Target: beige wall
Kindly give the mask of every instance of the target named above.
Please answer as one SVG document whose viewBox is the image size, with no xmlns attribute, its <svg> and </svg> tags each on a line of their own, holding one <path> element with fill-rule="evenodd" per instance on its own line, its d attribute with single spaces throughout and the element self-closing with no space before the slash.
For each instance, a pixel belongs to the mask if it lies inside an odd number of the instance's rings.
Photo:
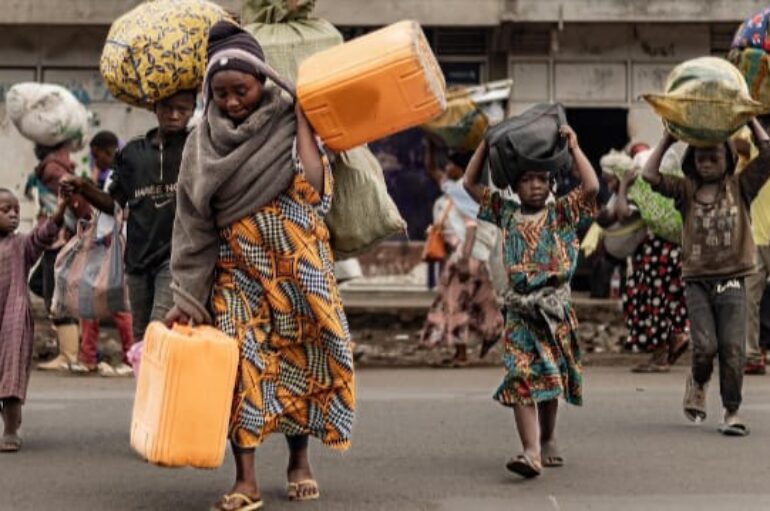
<svg viewBox="0 0 770 511">
<path fill-rule="evenodd" d="M 586 22 L 591 21 L 614 22 L 718 22 L 739 21 L 766 7 L 767 0 L 504 0 L 504 19 L 510 21 L 533 22 L 552 22 L 561 20 L 565 22 Z"/>
<path fill-rule="evenodd" d="M 437 25 L 495 25 L 499 23 L 504 0 L 393 0 L 385 1 L 363 0 L 317 0 L 316 14 L 340 25 L 380 25 L 407 18 L 415 19 L 424 24 Z M 109 24 L 118 16 L 138 4 L 140 0 L 1 0 L 0 23 L 65 24 Z M 243 0 L 215 0 L 222 6 L 234 12 L 238 12 Z"/>
<path fill-rule="evenodd" d="M 586 21 L 621 22 L 674 22 L 737 21 L 766 6 L 766 0 L 364 0 L 317 0 L 317 13 L 335 23 L 345 25 L 379 25 L 406 18 L 416 19 L 426 25 L 496 25 L 502 20 L 526 22 Z M 116 17 L 137 4 L 140 0 L 1 0 L 0 23 L 95 24 L 108 24 Z M 239 10 L 243 0 L 216 0 L 223 6 L 234 11 Z"/>
<path fill-rule="evenodd" d="M 155 115 L 143 110 L 129 107 L 112 99 L 104 87 L 97 69 L 99 57 L 107 30 L 106 26 L 69 27 L 65 26 L 0 26 L 0 154 L 4 155 L 0 169 L 0 185 L 14 189 L 22 200 L 23 214 L 23 230 L 29 228 L 35 209 L 34 203 L 24 200 L 21 195 L 26 178 L 36 164 L 32 143 L 22 137 L 6 116 L 3 100 L 4 93 L 12 84 L 23 81 L 43 81 L 62 84 L 75 91 L 93 113 L 95 123 L 89 135 L 101 129 L 113 130 L 123 141 L 143 133 L 153 125 Z M 85 150 L 75 155 L 75 160 L 83 167 L 82 161 L 86 154 Z"/>
<path fill-rule="evenodd" d="M 0 23 L 39 24 L 75 24 L 82 25 L 89 24 L 100 25 L 109 24 L 117 17 L 139 4 L 143 0 L 1 0 L 2 8 L 0 12 Z M 216 2 L 228 9 L 240 9 L 241 0 L 216 0 Z"/>
<path fill-rule="evenodd" d="M 564 26 L 563 30 L 555 32 L 554 44 L 549 54 L 520 56 L 511 55 L 509 59 L 509 75 L 514 79 L 513 112 L 522 111 L 536 102 L 559 101 L 569 107 L 628 107 L 628 132 L 632 140 L 650 143 L 657 141 L 663 126 L 652 110 L 639 96 L 644 93 L 662 91 L 668 74 L 675 65 L 684 60 L 709 54 L 711 47 L 709 24 L 629 24 L 571 23 Z"/>
</svg>

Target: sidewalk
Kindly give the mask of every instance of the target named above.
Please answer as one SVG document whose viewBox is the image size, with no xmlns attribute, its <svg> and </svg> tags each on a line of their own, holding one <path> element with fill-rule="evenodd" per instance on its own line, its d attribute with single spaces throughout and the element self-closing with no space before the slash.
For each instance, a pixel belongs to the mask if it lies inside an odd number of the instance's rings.
<svg viewBox="0 0 770 511">
<path fill-rule="evenodd" d="M 450 355 L 450 350 L 440 348 L 427 350 L 419 346 L 420 332 L 426 314 L 435 296 L 434 291 L 426 289 L 425 283 L 408 275 L 397 277 L 377 277 L 357 279 L 340 285 L 340 291 L 350 323 L 359 364 L 370 366 L 421 366 L 435 364 Z M 580 322 L 578 334 L 586 365 L 635 365 L 645 356 L 621 351 L 621 343 L 626 334 L 620 300 L 593 299 L 582 293 L 573 293 L 573 303 Z M 502 346 L 500 342 L 483 361 L 477 360 L 476 347 L 471 347 L 471 365 L 496 366 L 500 364 Z"/>
<path fill-rule="evenodd" d="M 434 297 L 434 292 L 426 289 L 424 283 L 415 283 L 403 278 L 380 277 L 350 281 L 339 286 L 349 321 L 358 365 L 370 367 L 418 367 L 434 365 L 451 354 L 448 348 L 425 349 L 419 345 L 420 334 L 426 313 Z M 597 300 L 575 293 L 573 300 L 580 322 L 578 334 L 586 365 L 632 366 L 644 357 L 637 354 L 621 352 L 620 343 L 625 334 L 620 306 L 618 300 Z M 45 318 L 42 301 L 33 297 L 35 327 L 34 360 L 44 360 L 52 357 L 56 352 L 55 334 Z M 100 352 L 102 357 L 113 364 L 120 361 L 121 352 L 116 330 L 110 325 L 104 325 L 100 330 Z M 484 360 L 478 360 L 477 346 L 470 346 L 471 366 L 500 366 L 502 342 L 497 344 Z"/>
</svg>

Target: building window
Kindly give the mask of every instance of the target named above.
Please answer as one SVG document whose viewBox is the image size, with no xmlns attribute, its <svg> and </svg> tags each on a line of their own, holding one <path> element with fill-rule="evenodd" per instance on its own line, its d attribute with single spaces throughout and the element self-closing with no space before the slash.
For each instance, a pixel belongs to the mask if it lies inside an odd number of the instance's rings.
<svg viewBox="0 0 770 511">
<path fill-rule="evenodd" d="M 476 85 L 485 82 L 484 69 L 484 63 L 480 61 L 455 61 L 439 59 L 439 63 L 443 72 L 448 85 Z"/>
</svg>

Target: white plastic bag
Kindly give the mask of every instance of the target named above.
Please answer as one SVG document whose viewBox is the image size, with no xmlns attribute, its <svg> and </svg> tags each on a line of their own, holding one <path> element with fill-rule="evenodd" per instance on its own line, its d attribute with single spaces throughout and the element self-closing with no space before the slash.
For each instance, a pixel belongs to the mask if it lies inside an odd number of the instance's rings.
<svg viewBox="0 0 770 511">
<path fill-rule="evenodd" d="M 12 85 L 6 96 L 6 108 L 8 116 L 22 135 L 38 144 L 52 146 L 68 140 L 75 140 L 75 150 L 85 138 L 89 122 L 89 115 L 84 105 L 80 103 L 70 91 L 60 85 L 29 82 Z"/>
</svg>

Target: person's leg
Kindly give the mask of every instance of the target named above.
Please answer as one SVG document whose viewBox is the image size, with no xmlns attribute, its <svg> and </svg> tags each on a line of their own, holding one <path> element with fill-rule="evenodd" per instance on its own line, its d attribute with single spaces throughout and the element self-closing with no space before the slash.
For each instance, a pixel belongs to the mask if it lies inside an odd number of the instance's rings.
<svg viewBox="0 0 770 511">
<path fill-rule="evenodd" d="M 14 452 L 19 450 L 21 446 L 21 442 L 18 436 L 18 431 L 21 425 L 22 419 L 22 402 L 17 398 L 8 397 L 1 400 L 2 404 L 2 410 L 0 413 L 2 416 L 4 426 L 3 437 L 0 441 L 0 452 Z"/>
<path fill-rule="evenodd" d="M 41 262 L 42 268 L 42 283 L 43 297 L 47 314 L 51 313 L 52 300 L 55 287 L 55 276 L 54 269 L 55 261 L 59 250 L 45 250 L 43 253 Z"/>
<path fill-rule="evenodd" d="M 172 279 L 170 270 L 169 261 L 165 261 L 155 270 L 152 284 L 153 292 L 152 310 L 150 316 L 150 321 L 164 321 L 167 314 L 174 305 L 173 298 L 173 294 L 171 289 Z"/>
<path fill-rule="evenodd" d="M 60 318 L 52 321 L 56 331 L 59 353 L 53 360 L 36 365 L 39 370 L 67 372 L 71 366 L 77 362 L 79 347 L 79 330 L 76 319 L 69 318 Z M 55 288 L 55 278 L 54 269 L 55 261 L 59 250 L 45 250 L 40 263 L 42 265 L 43 295 L 47 313 L 51 315 L 52 300 Z"/>
<path fill-rule="evenodd" d="M 313 475 L 309 460 L 309 439 L 308 435 L 287 436 L 286 439 L 289 449 L 289 460 L 287 470 L 288 490 L 289 498 L 293 500 L 305 500 L 314 499 L 319 497 L 319 489 Z"/>
<path fill-rule="evenodd" d="M 138 342 L 143 339 L 146 328 L 149 323 L 152 309 L 153 297 L 149 281 L 149 276 L 146 274 L 126 274 L 126 282 L 132 314 L 132 329 L 134 341 Z"/>
<path fill-rule="evenodd" d="M 691 336 L 693 344 L 692 375 L 695 382 L 702 386 L 709 382 L 713 371 L 713 361 L 718 352 L 717 335 L 715 320 L 712 308 L 710 292 L 712 284 L 698 281 L 686 282 L 686 301 L 691 324 Z"/>
<path fill-rule="evenodd" d="M 235 494 L 241 494 L 253 501 L 257 501 L 261 500 L 261 494 L 256 481 L 255 458 L 255 449 L 243 449 L 231 443 L 236 469 L 236 480 L 230 491 L 215 505 L 215 509 L 223 511 L 227 511 L 236 510 L 243 506 L 243 501 L 235 496 Z"/>
<path fill-rule="evenodd" d="M 455 346 L 454 360 L 459 363 L 464 363 L 468 361 L 467 352 L 467 344 L 464 342 L 458 342 Z"/>
<path fill-rule="evenodd" d="M 685 395 L 683 405 L 684 413 L 689 420 L 699 422 L 706 418 L 706 389 L 713 371 L 713 360 L 717 353 L 718 349 L 716 328 L 711 301 L 711 290 L 715 285 L 711 283 L 702 281 L 690 281 L 685 284 L 686 299 L 691 325 L 691 337 L 693 345 L 693 353 L 691 374 L 687 378 Z"/>
<path fill-rule="evenodd" d="M 760 323 L 759 328 L 760 348 L 765 355 L 770 347 L 770 287 L 766 279 L 763 296 L 760 302 Z M 759 252 L 761 263 L 765 270 L 767 279 L 770 279 L 770 246 L 760 246 Z M 767 363 L 766 355 L 765 359 Z"/>
<path fill-rule="evenodd" d="M 720 391 L 724 408 L 728 414 L 736 414 L 742 402 L 743 369 L 745 365 L 746 347 L 746 319 L 747 315 L 746 304 L 746 290 L 743 279 L 733 279 L 726 281 L 720 281 L 715 292 L 713 303 L 715 313 L 718 343 L 719 361 Z"/>
<path fill-rule="evenodd" d="M 550 466 L 554 467 L 563 465 L 563 458 L 560 453 L 556 439 L 556 428 L 558 405 L 558 399 L 554 399 L 544 402 L 538 403 L 538 415 L 540 431 L 540 437 L 541 453 L 544 466 Z"/>
<path fill-rule="evenodd" d="M 128 364 L 127 354 L 134 342 L 132 317 L 131 313 L 124 312 L 113 313 L 113 319 L 121 341 L 123 356 L 123 363 Z"/>
<path fill-rule="evenodd" d="M 757 272 L 745 278 L 747 318 L 746 339 L 746 366 L 745 370 L 746 374 L 765 374 L 766 371 L 759 341 L 760 335 L 760 305 L 766 284 L 767 274 L 758 249 L 758 265 Z"/>
<path fill-rule="evenodd" d="M 517 430 L 522 446 L 525 455 L 526 455 L 539 466 L 541 461 L 540 436 L 540 429 L 538 417 L 538 407 L 533 405 L 515 405 L 513 408 L 515 421 Z"/>
<path fill-rule="evenodd" d="M 97 351 L 99 332 L 99 322 L 95 320 L 82 319 L 80 323 L 81 335 L 81 339 L 79 357 L 81 363 L 90 368 L 94 368 L 98 362 L 97 357 Z"/>
<path fill-rule="evenodd" d="M 766 353 L 770 348 L 770 285 L 765 290 L 761 303 L 760 318 L 760 346 Z"/>
</svg>

